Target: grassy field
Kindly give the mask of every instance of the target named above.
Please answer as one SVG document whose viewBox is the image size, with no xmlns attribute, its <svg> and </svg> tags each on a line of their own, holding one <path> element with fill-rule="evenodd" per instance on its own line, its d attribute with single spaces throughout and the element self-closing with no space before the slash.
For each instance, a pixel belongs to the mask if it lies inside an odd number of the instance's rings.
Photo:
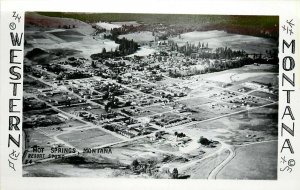
<svg viewBox="0 0 300 190">
<path fill-rule="evenodd" d="M 123 37 L 129 40 L 134 40 L 136 42 L 143 42 L 154 41 L 155 39 L 155 37 L 153 36 L 151 32 L 147 31 L 142 31 L 144 32 L 139 32 L 126 34 L 124 35 L 120 35 L 119 38 L 122 39 Z"/>
<path fill-rule="evenodd" d="M 118 171 L 122 172 L 124 170 L 118 170 L 107 168 L 101 169 L 97 169 L 81 167 L 76 166 L 76 165 L 64 163 L 55 163 L 51 162 L 49 163 L 44 163 L 27 167 L 24 168 L 23 175 L 25 177 L 101 177 L 119 177 L 114 174 Z"/>
<path fill-rule="evenodd" d="M 277 178 L 277 141 L 272 142 L 262 143 L 257 144 L 240 147 L 236 148 L 236 155 L 231 162 L 228 163 L 220 172 L 217 176 L 218 179 L 243 179 L 276 180 Z"/>
<path fill-rule="evenodd" d="M 253 81 L 259 82 L 263 82 L 261 83 L 269 84 L 269 82 L 272 86 L 273 87 L 278 88 L 278 86 L 279 80 L 277 75 L 279 74 L 274 74 L 272 75 L 268 75 L 261 77 L 258 78 Z"/>
<path fill-rule="evenodd" d="M 195 120 L 200 121 L 216 117 L 218 116 L 218 114 L 208 110 L 209 109 L 203 109 L 200 107 L 195 107 L 192 109 L 197 111 L 198 112 L 193 112 L 191 116 L 191 117 L 197 119 Z"/>
<path fill-rule="evenodd" d="M 99 129 L 95 128 L 91 129 L 74 131 L 70 133 L 64 134 L 57 137 L 69 143 L 78 148 L 92 148 L 98 146 L 100 146 L 106 144 L 120 141 L 120 139 Z"/>
<path fill-rule="evenodd" d="M 52 143 L 56 142 L 51 138 L 49 137 L 44 134 L 40 133 L 42 132 L 35 129 L 34 130 L 30 129 L 26 129 L 26 139 L 28 139 L 28 141 L 26 143 L 27 147 L 30 147 L 35 145 L 49 147 L 51 146 L 47 143 L 49 142 Z"/>
<path fill-rule="evenodd" d="M 189 94 L 191 97 L 198 96 L 205 97 L 209 97 L 210 95 L 217 94 L 222 92 L 222 90 L 217 88 L 205 86 L 206 85 L 200 85 L 202 86 L 198 86 L 189 93 Z"/>
<path fill-rule="evenodd" d="M 171 107 L 159 105 L 160 106 L 150 106 L 143 109 L 145 109 L 156 113 L 160 113 L 170 111 L 173 109 Z"/>
<path fill-rule="evenodd" d="M 278 137 L 278 108 L 276 105 L 265 107 L 241 113 L 232 115 L 218 119 L 210 121 L 200 123 L 189 126 L 183 129 L 187 135 L 194 136 L 204 136 L 210 139 L 218 139 L 226 143 L 234 145 L 238 145 L 243 144 L 249 142 L 256 142 L 266 140 L 276 140 Z M 203 112 L 199 112 L 199 114 L 206 113 L 204 110 Z M 203 114 L 203 117 L 207 117 L 207 114 Z M 214 113 L 209 113 L 210 114 L 216 114 Z"/>
<path fill-rule="evenodd" d="M 180 37 L 170 38 L 180 46 L 184 45 L 188 42 L 196 45 L 200 42 L 206 44 L 208 43 L 208 47 L 215 49 L 221 47 L 229 47 L 234 50 L 243 50 L 249 53 L 260 53 L 264 54 L 268 50 L 276 49 L 277 45 L 276 41 L 264 38 L 245 35 L 233 34 L 222 31 L 212 30 L 214 31 L 197 31 L 180 34 L 182 35 Z"/>
<path fill-rule="evenodd" d="M 205 159 L 199 162 L 194 164 L 188 168 L 183 170 L 184 171 L 179 171 L 181 174 L 181 172 L 186 175 L 191 175 L 191 177 L 189 178 L 196 179 L 207 179 L 207 178 L 212 170 L 225 159 L 228 155 L 228 153 L 224 151 L 218 155 L 208 158 Z"/>
<path fill-rule="evenodd" d="M 273 94 L 265 92 L 260 91 L 256 91 L 249 94 L 252 95 L 267 99 L 274 100 L 272 101 L 277 101 L 278 99 L 278 95 Z"/>
<path fill-rule="evenodd" d="M 205 97 L 198 97 L 196 98 L 192 98 L 184 100 L 179 101 L 179 103 L 181 103 L 189 107 L 191 107 L 198 106 L 204 104 L 213 102 L 212 101 L 212 100 L 204 98 Z"/>
</svg>

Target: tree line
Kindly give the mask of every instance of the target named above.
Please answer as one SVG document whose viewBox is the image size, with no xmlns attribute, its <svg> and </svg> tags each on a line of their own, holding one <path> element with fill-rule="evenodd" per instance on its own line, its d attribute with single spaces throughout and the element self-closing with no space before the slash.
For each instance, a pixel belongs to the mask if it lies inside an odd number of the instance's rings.
<svg viewBox="0 0 300 190">
<path fill-rule="evenodd" d="M 93 54 L 91 56 L 92 59 L 95 60 L 102 59 L 113 58 L 117 57 L 124 56 L 135 53 L 138 50 L 139 46 L 137 43 L 132 40 L 127 40 L 127 39 L 123 37 L 122 39 L 111 37 L 113 35 L 110 35 L 109 39 L 114 39 L 115 43 L 119 44 L 119 47 L 113 51 L 114 50 L 108 51 L 104 48 L 103 48 L 101 53 Z"/>
</svg>

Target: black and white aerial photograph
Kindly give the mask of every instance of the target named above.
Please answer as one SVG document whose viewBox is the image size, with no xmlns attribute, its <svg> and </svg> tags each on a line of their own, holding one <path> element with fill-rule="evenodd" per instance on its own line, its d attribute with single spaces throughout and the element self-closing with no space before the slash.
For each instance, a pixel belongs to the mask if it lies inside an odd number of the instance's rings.
<svg viewBox="0 0 300 190">
<path fill-rule="evenodd" d="M 114 178 L 173 179 L 210 179 L 277 180 L 278 144 L 278 87 L 279 61 L 278 57 L 279 31 L 279 16 L 179 14 L 53 12 L 26 12 L 24 30 L 23 118 L 22 142 L 23 154 L 23 177 L 83 177 Z"/>
</svg>

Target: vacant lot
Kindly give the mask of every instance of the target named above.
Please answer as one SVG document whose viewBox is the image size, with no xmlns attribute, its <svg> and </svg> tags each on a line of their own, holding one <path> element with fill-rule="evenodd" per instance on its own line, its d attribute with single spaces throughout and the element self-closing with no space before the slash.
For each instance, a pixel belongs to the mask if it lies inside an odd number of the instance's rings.
<svg viewBox="0 0 300 190">
<path fill-rule="evenodd" d="M 160 105 L 155 105 L 157 106 L 150 106 L 143 109 L 145 109 L 156 113 L 160 113 L 167 112 L 173 110 L 172 107 Z"/>
<path fill-rule="evenodd" d="M 59 138 L 78 148 L 82 149 L 83 148 L 90 148 L 120 141 L 120 139 L 99 129 L 95 128 L 91 128 L 93 129 L 83 130 L 79 130 L 69 133 L 58 136 L 58 138 Z"/>
<path fill-rule="evenodd" d="M 200 121 L 212 118 L 219 116 L 218 114 L 208 110 L 209 109 L 204 109 L 200 107 L 195 107 L 193 108 L 194 112 L 193 110 L 191 117 L 198 121 Z"/>
<path fill-rule="evenodd" d="M 181 103 L 189 107 L 199 106 L 200 105 L 210 103 L 213 101 L 203 97 L 198 97 L 196 98 L 191 98 L 179 101 L 179 103 Z"/>
<path fill-rule="evenodd" d="M 277 140 L 272 142 L 267 142 L 256 144 L 239 147 L 236 150 L 236 155 L 231 162 L 228 163 L 220 172 L 217 176 L 217 178 L 222 179 L 252 179 L 277 180 Z"/>
<path fill-rule="evenodd" d="M 55 141 L 51 138 L 45 135 L 42 131 L 34 129 L 25 129 L 26 137 L 26 147 L 31 147 L 35 145 L 37 145 L 43 147 L 48 147 L 52 146 L 49 144 L 55 143 Z M 49 142 L 51 143 L 48 143 Z"/>
<path fill-rule="evenodd" d="M 189 96 L 192 97 L 198 96 L 205 97 L 209 97 L 210 95 L 217 94 L 222 92 L 223 91 L 217 88 L 211 87 L 210 87 L 203 85 L 195 87 L 190 93 Z"/>
</svg>

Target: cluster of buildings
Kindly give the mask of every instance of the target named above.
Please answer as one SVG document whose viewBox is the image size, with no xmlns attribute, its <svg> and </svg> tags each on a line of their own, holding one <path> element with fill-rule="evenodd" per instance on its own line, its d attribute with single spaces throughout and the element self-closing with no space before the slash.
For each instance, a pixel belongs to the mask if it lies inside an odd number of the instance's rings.
<svg viewBox="0 0 300 190">
<path fill-rule="evenodd" d="M 66 91 L 56 88 L 56 89 L 49 88 L 47 89 L 40 89 L 40 94 L 37 96 L 41 99 L 55 106 L 70 106 L 74 104 L 82 103 L 85 101 L 73 95 Z"/>
<path fill-rule="evenodd" d="M 147 123 L 140 123 L 136 121 L 131 121 L 131 123 L 124 123 L 120 122 L 108 124 L 104 125 L 103 128 L 117 133 L 128 138 L 133 138 L 141 135 L 145 135 L 150 134 L 155 131 L 158 130 L 148 125 L 150 124 Z"/>
<path fill-rule="evenodd" d="M 221 91 L 223 92 L 215 93 L 209 96 L 209 98 L 215 98 L 223 100 L 227 100 L 234 97 L 238 96 L 238 94 L 234 92 L 230 91 Z"/>
<path fill-rule="evenodd" d="M 161 114 L 155 115 L 151 117 L 151 122 L 152 122 L 161 127 L 163 127 L 167 128 L 172 127 L 186 123 L 191 122 L 192 120 L 192 119 L 186 116 L 179 115 L 170 113 L 171 114 Z"/>
<path fill-rule="evenodd" d="M 250 96 L 244 95 L 246 96 L 239 97 L 229 101 L 231 103 L 237 104 L 237 105 L 246 107 L 250 107 L 259 105 L 261 100 L 253 96 L 248 95 Z"/>
</svg>

